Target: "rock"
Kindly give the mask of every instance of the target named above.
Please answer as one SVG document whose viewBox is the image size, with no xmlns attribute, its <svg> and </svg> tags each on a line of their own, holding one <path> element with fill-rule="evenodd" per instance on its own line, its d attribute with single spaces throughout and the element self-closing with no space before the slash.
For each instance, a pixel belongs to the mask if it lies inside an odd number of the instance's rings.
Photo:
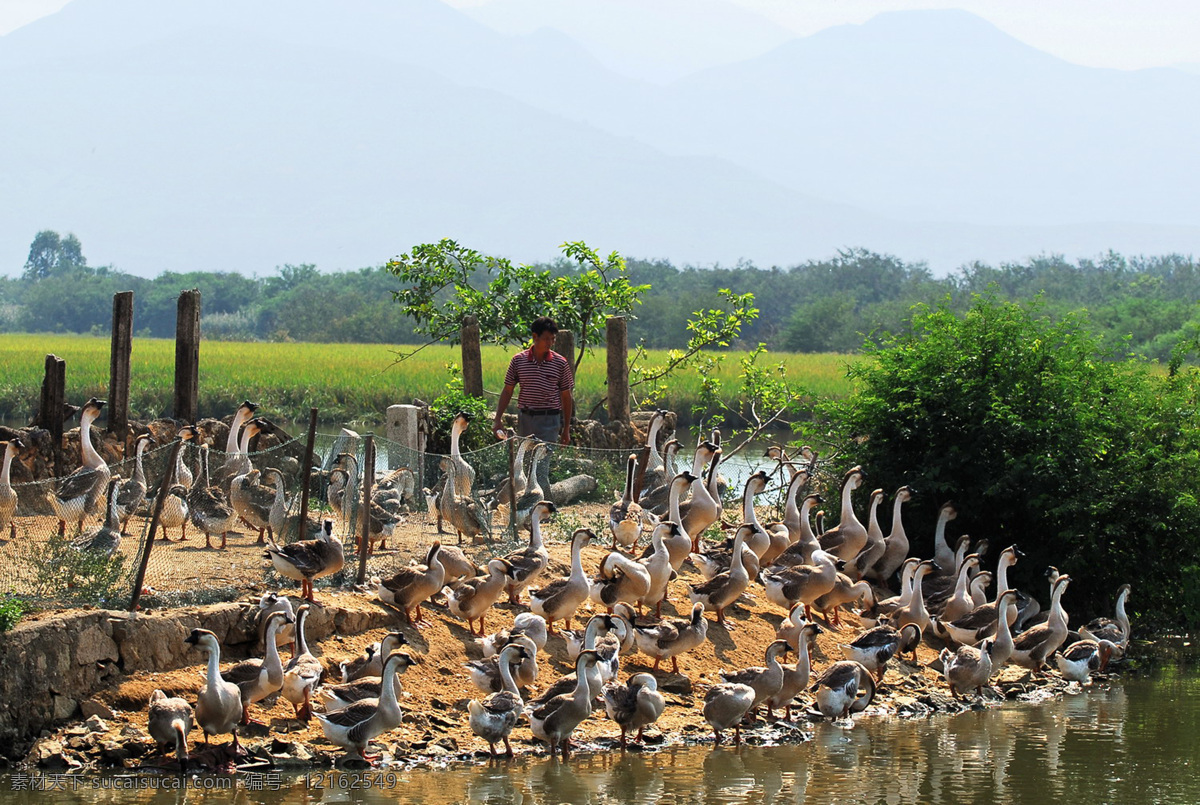
<svg viewBox="0 0 1200 805">
<path fill-rule="evenodd" d="M 77 700 L 67 696 L 57 695 L 53 695 L 53 720 L 57 721 L 69 719 L 73 716 L 78 706 Z"/>
<path fill-rule="evenodd" d="M 431 745 L 443 748 L 449 752 L 458 752 L 458 744 L 455 738 L 447 736 L 437 740 Z"/>
<path fill-rule="evenodd" d="M 126 745 L 119 741 L 106 741 L 101 744 L 101 756 L 104 762 L 111 764 L 120 764 L 131 755 Z"/>
<path fill-rule="evenodd" d="M 659 690 L 672 693 L 687 695 L 691 695 L 693 691 L 692 681 L 687 677 L 678 674 L 674 674 L 665 678 L 659 685 Z"/>
<path fill-rule="evenodd" d="M 57 741 L 49 739 L 39 740 L 32 751 L 29 758 L 39 766 L 45 768 L 60 768 L 69 765 L 65 756 L 63 745 Z"/>
<path fill-rule="evenodd" d="M 117 645 L 98 623 L 78 634 L 74 648 L 74 655 L 76 663 L 80 665 L 92 665 L 103 660 L 109 660 L 114 661 L 118 659 L 119 653 Z"/>
<path fill-rule="evenodd" d="M 431 757 L 444 757 L 450 754 L 448 750 L 441 746 L 436 744 L 431 744 L 425 750 L 425 754 Z"/>
<path fill-rule="evenodd" d="M 86 699 L 80 702 L 80 707 L 82 715 L 86 719 L 96 716 L 105 720 L 113 720 L 115 716 L 112 710 L 104 704 L 94 699 Z"/>
<path fill-rule="evenodd" d="M 451 705 L 439 698 L 435 698 L 431 699 L 430 704 L 434 709 L 446 711 L 450 709 Z M 439 669 L 440 673 L 444 669 Z"/>
<path fill-rule="evenodd" d="M 84 721 L 86 727 L 89 732 L 98 732 L 100 733 L 107 732 L 108 728 L 107 724 L 103 719 L 96 715 L 92 715 Z"/>
</svg>

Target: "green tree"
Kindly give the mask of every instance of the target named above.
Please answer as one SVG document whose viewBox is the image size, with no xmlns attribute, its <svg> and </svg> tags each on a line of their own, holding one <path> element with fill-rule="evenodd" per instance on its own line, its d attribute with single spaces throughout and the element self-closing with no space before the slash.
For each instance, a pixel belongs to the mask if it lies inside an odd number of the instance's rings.
<svg viewBox="0 0 1200 805">
<path fill-rule="evenodd" d="M 1042 572 L 1051 564 L 1076 578 L 1067 606 L 1091 614 L 1107 610 L 1118 584 L 1133 582 L 1138 610 L 1177 623 L 1196 622 L 1200 595 L 1199 536 L 1194 528 L 1200 506 L 1191 489 L 1200 465 L 1200 431 L 1195 420 L 1198 384 L 1195 373 L 1161 377 L 1136 360 L 1120 360 L 1105 350 L 1083 316 L 1071 315 L 1055 320 L 1045 315 L 1039 303 L 1023 306 L 987 293 L 977 297 L 965 315 L 955 314 L 948 302 L 916 312 L 910 333 L 889 337 L 868 351 L 874 358 L 852 370 L 860 389 L 851 398 L 824 406 L 820 433 L 836 446 L 839 465 L 863 464 L 873 485 L 891 490 L 907 482 L 919 490 L 924 498 L 913 507 L 914 534 L 930 534 L 937 506 L 951 498 L 958 504 L 957 530 L 990 540 L 994 550 L 1016 542 L 1027 555 L 1016 569 L 1022 586 L 1046 597 Z M 913 541 L 916 554 L 931 554 L 931 537 Z"/>
<path fill-rule="evenodd" d="M 50 230 L 39 231 L 31 244 L 29 255 L 24 268 L 24 278 L 35 281 L 45 279 L 69 269 L 86 267 L 87 263 L 79 240 L 73 233 L 61 238 L 57 232 Z"/>
<path fill-rule="evenodd" d="M 393 294 L 405 313 L 414 320 L 416 332 L 429 338 L 425 345 L 442 342 L 458 343 L 463 319 L 468 315 L 476 315 L 482 340 L 498 343 L 520 344 L 528 341 L 528 324 L 538 316 L 549 315 L 563 328 L 574 332 L 578 349 L 575 365 L 576 370 L 584 355 L 603 340 L 607 316 L 629 314 L 647 287 L 631 284 L 624 259 L 615 251 L 604 258 L 581 242 L 562 244 L 563 254 L 576 265 L 567 273 L 513 263 L 507 259 L 488 256 L 445 239 L 435 244 L 422 244 L 387 263 L 386 269 L 406 286 Z M 398 355 L 399 361 L 420 350 Z"/>
</svg>

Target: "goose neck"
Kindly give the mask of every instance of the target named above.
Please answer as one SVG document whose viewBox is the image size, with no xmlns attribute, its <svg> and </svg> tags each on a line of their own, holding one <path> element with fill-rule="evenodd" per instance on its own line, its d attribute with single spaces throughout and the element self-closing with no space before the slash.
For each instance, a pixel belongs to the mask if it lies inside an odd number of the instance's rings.
<svg viewBox="0 0 1200 805">
<path fill-rule="evenodd" d="M 222 681 L 220 673 L 220 647 L 214 636 L 205 641 L 205 647 L 208 651 L 207 666 L 207 677 L 210 687 L 219 685 Z"/>
<path fill-rule="evenodd" d="M 532 550 L 539 551 L 543 548 L 543 540 L 540 528 L 540 508 L 535 506 L 530 517 L 530 536 L 529 545 Z"/>
<path fill-rule="evenodd" d="M 996 575 L 997 603 L 999 599 L 999 596 L 1004 590 L 1009 589 L 1007 574 L 1008 568 L 1015 563 L 1015 555 L 1010 551 L 1006 550 L 1001 556 L 998 562 Z"/>
<path fill-rule="evenodd" d="M 6 446 L 2 465 L 0 465 L 0 485 L 6 486 L 10 486 L 10 477 L 11 465 L 15 452 L 15 448 L 10 444 Z"/>
<path fill-rule="evenodd" d="M 82 463 L 90 469 L 95 469 L 105 463 L 92 444 L 91 435 L 92 425 L 98 414 L 95 410 L 90 409 L 81 419 L 80 436 Z"/>
<path fill-rule="evenodd" d="M 305 609 L 298 612 L 295 627 L 295 645 L 293 655 L 294 658 L 309 653 L 305 635 L 308 610 Z"/>
<path fill-rule="evenodd" d="M 571 581 L 577 583 L 585 581 L 586 577 L 584 573 L 582 562 L 582 551 L 584 542 L 583 538 L 573 539 L 571 555 L 572 564 Z"/>
<path fill-rule="evenodd" d="M 385 664 L 379 700 L 380 704 L 380 709 L 386 708 L 394 708 L 398 706 L 398 702 L 396 698 L 395 683 L 395 678 L 397 673 L 397 669 L 400 663 L 396 659 L 389 662 L 385 658 Z"/>
<path fill-rule="evenodd" d="M 264 665 L 269 672 L 277 670 L 282 672 L 282 665 L 277 646 L 276 636 L 284 622 L 284 618 L 278 617 L 272 619 L 265 636 L 265 642 Z"/>
<path fill-rule="evenodd" d="M 499 663 L 499 670 L 502 682 L 502 689 L 514 695 L 521 701 L 521 697 L 519 691 L 512 674 L 512 658 L 516 652 L 502 652 Z"/>
<path fill-rule="evenodd" d="M 242 426 L 251 416 L 252 412 L 248 411 L 243 407 L 239 407 L 231 424 L 225 448 L 226 453 L 233 453 L 237 451 L 239 446 L 238 442 L 239 436 Z"/>
<path fill-rule="evenodd" d="M 903 535 L 905 534 L 902 518 L 902 508 L 904 501 L 902 496 L 897 496 L 894 502 L 893 507 L 891 529 L 891 536 Z"/>
</svg>

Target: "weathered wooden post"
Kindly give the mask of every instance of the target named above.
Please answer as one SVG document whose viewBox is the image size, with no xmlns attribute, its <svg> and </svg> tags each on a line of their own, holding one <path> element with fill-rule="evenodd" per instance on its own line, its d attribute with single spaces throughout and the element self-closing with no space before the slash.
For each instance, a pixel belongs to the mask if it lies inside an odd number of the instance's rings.
<svg viewBox="0 0 1200 805">
<path fill-rule="evenodd" d="M 476 317 L 472 315 L 464 317 L 460 335 L 464 391 L 468 396 L 483 397 L 484 393 L 482 375 L 482 366 L 480 340 L 480 331 Z"/>
<path fill-rule="evenodd" d="M 108 431 L 123 438 L 127 434 L 131 380 L 131 354 L 133 323 L 133 291 L 114 293 L 110 359 L 110 384 L 108 398 Z"/>
<path fill-rule="evenodd" d="M 199 363 L 201 296 L 199 289 L 191 289 L 181 293 L 178 299 L 177 311 L 174 402 L 174 418 L 194 424 L 198 418 L 198 371 Z"/>
<path fill-rule="evenodd" d="M 607 321 L 606 335 L 607 353 L 608 412 L 610 421 L 630 422 L 630 414 L 627 344 L 627 323 L 625 317 L 610 317 Z"/>
<path fill-rule="evenodd" d="M 364 473 L 362 493 L 361 514 L 361 533 L 359 545 L 359 563 L 356 584 L 361 585 L 366 581 L 367 564 L 369 544 L 370 514 L 372 488 L 375 481 L 375 454 L 374 435 L 369 433 L 365 435 L 364 450 Z"/>
<path fill-rule="evenodd" d="M 63 426 L 65 399 L 65 360 L 49 353 L 45 360 L 45 371 L 42 389 L 38 425 L 50 433 L 53 456 L 54 473 L 57 478 L 65 475 L 62 450 Z"/>
<path fill-rule="evenodd" d="M 315 446 L 315 437 L 318 415 L 318 408 L 310 408 L 310 421 L 305 451 L 305 457 L 302 469 L 302 488 L 297 532 L 299 540 L 307 538 L 307 522 L 313 461 Z M 283 536 L 278 534 L 277 538 L 282 541 Z"/>
<path fill-rule="evenodd" d="M 555 352 L 565 357 L 573 370 L 575 366 L 575 340 L 574 333 L 569 330 L 561 330 L 557 333 L 554 348 Z"/>
</svg>

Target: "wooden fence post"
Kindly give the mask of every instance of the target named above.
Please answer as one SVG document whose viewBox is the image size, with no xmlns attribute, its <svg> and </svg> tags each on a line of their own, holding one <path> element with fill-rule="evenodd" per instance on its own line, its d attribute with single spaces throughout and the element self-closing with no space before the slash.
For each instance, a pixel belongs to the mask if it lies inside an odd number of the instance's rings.
<svg viewBox="0 0 1200 805">
<path fill-rule="evenodd" d="M 484 397 L 480 340 L 480 332 L 476 317 L 472 315 L 464 317 L 460 336 L 464 390 L 467 395 L 478 397 Z"/>
<path fill-rule="evenodd" d="M 50 432 L 55 477 L 65 476 L 62 445 L 65 398 L 65 361 L 53 354 L 48 354 L 45 359 L 45 372 L 42 387 L 38 426 Z"/>
<path fill-rule="evenodd" d="M 318 417 L 318 408 L 310 408 L 310 421 L 306 446 L 304 463 L 302 467 L 302 481 L 301 500 L 297 529 L 298 539 L 307 539 L 307 520 L 309 504 L 313 460 L 315 445 L 315 435 Z M 282 534 L 278 539 L 283 540 Z"/>
<path fill-rule="evenodd" d="M 359 547 L 359 563 L 356 584 L 361 585 L 366 581 L 367 564 L 369 544 L 370 516 L 370 510 L 372 490 L 375 480 L 374 476 L 375 456 L 374 435 L 369 433 L 365 435 L 364 448 L 364 475 L 362 492 L 361 515 L 362 526 Z"/>
<path fill-rule="evenodd" d="M 575 340 L 574 333 L 569 330 L 561 330 L 557 333 L 554 347 L 554 351 L 566 358 L 571 367 L 573 373 L 575 366 Z"/>
<path fill-rule="evenodd" d="M 110 359 L 110 384 L 108 398 L 108 431 L 124 439 L 127 432 L 129 413 L 129 399 L 131 383 L 131 354 L 133 323 L 133 291 L 114 293 Z"/>
<path fill-rule="evenodd" d="M 194 424 L 198 418 L 198 368 L 199 364 L 201 293 L 197 288 L 180 293 L 177 309 L 174 406 L 174 418 Z"/>
<path fill-rule="evenodd" d="M 628 371 L 627 323 L 625 317 L 610 317 L 607 321 L 606 335 L 607 353 L 608 412 L 610 421 L 630 422 L 629 384 Z"/>
</svg>

